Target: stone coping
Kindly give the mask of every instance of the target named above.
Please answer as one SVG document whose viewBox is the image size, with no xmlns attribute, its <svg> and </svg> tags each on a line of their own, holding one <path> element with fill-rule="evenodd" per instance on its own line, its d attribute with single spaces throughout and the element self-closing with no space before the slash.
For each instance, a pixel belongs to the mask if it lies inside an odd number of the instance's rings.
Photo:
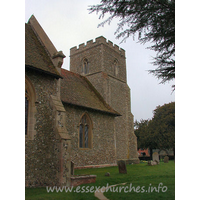
<svg viewBox="0 0 200 200">
<path fill-rule="evenodd" d="M 81 176 L 77 175 L 71 176 L 71 179 L 74 179 L 72 180 L 76 179 L 80 178 L 78 179 L 91 178 L 95 178 L 98 176 L 96 175 L 79 175 Z"/>
<path fill-rule="evenodd" d="M 95 168 L 101 168 L 108 167 L 117 166 L 117 164 L 103 164 L 101 165 L 93 165 L 79 166 L 73 168 L 76 169 L 82 169 Z"/>
</svg>

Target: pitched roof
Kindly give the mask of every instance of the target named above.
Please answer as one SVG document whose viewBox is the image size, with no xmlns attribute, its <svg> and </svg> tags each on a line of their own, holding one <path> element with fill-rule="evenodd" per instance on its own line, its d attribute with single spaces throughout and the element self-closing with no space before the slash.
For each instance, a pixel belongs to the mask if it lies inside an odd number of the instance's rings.
<svg viewBox="0 0 200 200">
<path fill-rule="evenodd" d="M 61 100 L 65 103 L 81 107 L 83 107 L 102 112 L 111 114 L 116 116 L 120 116 L 120 114 L 110 107 L 99 93 L 89 81 L 86 77 L 80 75 L 69 71 L 64 69 L 61 69 L 61 73 L 63 77 L 61 81 Z"/>
<path fill-rule="evenodd" d="M 45 47 L 43 46 L 34 32 L 30 24 L 25 24 L 25 65 L 26 67 L 41 71 L 54 76 L 58 78 L 61 77 L 59 73 L 56 69 L 45 49 Z"/>
</svg>

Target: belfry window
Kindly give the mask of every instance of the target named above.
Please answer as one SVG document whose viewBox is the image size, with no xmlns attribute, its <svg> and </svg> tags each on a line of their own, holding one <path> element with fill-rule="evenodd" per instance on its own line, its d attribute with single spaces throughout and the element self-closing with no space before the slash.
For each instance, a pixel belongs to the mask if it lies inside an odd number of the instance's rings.
<svg viewBox="0 0 200 200">
<path fill-rule="evenodd" d="M 79 130 L 79 148 L 91 148 L 92 144 L 91 146 L 92 138 L 91 140 L 92 130 L 92 124 L 89 116 L 87 115 L 89 114 L 84 114 L 81 119 L 80 121 Z"/>
<path fill-rule="evenodd" d="M 89 63 L 87 59 L 85 59 L 87 58 L 83 59 L 82 68 L 82 73 L 87 74 L 89 73 Z"/>
<path fill-rule="evenodd" d="M 117 76 L 119 72 L 119 70 L 118 61 L 115 59 L 113 64 L 114 68 L 114 76 Z"/>
</svg>

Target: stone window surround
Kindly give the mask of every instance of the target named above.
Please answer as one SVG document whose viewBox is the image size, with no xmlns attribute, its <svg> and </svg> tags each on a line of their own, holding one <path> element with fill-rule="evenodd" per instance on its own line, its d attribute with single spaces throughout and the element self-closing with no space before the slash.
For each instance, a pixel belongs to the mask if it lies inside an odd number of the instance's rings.
<svg viewBox="0 0 200 200">
<path fill-rule="evenodd" d="M 93 124 L 91 118 L 87 112 L 86 112 L 84 113 L 83 113 L 80 119 L 79 124 L 77 127 L 78 127 L 78 148 L 81 150 L 89 150 L 93 148 L 93 141 L 92 143 L 93 139 L 93 136 L 92 132 L 93 128 Z M 86 117 L 88 121 L 88 128 L 89 126 L 88 133 L 88 148 L 82 147 L 80 147 L 80 129 L 81 121 L 84 116 L 86 116 Z"/>
<path fill-rule="evenodd" d="M 89 72 L 89 63 L 87 58 L 83 58 L 82 63 L 82 73 L 84 74 L 88 74 Z"/>
<path fill-rule="evenodd" d="M 119 74 L 119 63 L 117 59 L 115 59 L 113 63 L 114 72 L 114 76 L 118 76 Z"/>
<path fill-rule="evenodd" d="M 35 117 L 36 109 L 35 105 L 36 99 L 36 95 L 34 87 L 27 75 L 25 75 L 25 97 L 27 97 L 29 103 L 28 104 L 28 114 L 27 131 L 27 135 L 25 135 L 25 139 L 28 140 L 33 140 L 36 133 L 35 126 L 36 121 Z"/>
</svg>

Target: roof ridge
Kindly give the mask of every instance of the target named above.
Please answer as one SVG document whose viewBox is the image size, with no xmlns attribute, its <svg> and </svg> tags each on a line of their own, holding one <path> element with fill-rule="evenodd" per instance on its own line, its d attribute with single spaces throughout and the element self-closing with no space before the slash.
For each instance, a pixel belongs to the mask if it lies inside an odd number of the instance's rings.
<svg viewBox="0 0 200 200">
<path fill-rule="evenodd" d="M 69 73 L 77 76 L 78 77 L 82 78 L 83 76 L 79 74 L 66 69 L 62 68 L 61 67 L 61 72 L 62 74 L 62 70 Z"/>
</svg>

